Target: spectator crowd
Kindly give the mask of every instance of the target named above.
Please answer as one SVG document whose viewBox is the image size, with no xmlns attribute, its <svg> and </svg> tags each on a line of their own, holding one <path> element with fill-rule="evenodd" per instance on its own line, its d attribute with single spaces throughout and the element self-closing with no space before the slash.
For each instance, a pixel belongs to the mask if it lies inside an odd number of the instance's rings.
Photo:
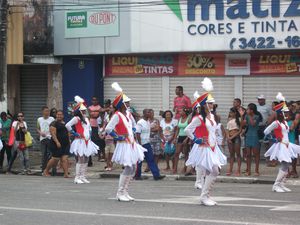
<svg viewBox="0 0 300 225">
<path fill-rule="evenodd" d="M 146 167 L 145 172 L 151 171 L 155 180 L 161 177 L 157 164 L 161 160 L 165 161 L 164 173 L 192 175 L 196 172 L 192 169 L 185 166 L 179 171 L 179 161 L 182 157 L 186 162 L 193 142 L 189 139 L 184 131 L 193 118 L 191 99 L 184 94 L 183 86 L 178 86 L 175 91 L 174 106 L 172 110 L 167 110 L 160 114 L 161 118 L 156 119 L 154 109 L 145 109 L 139 115 L 130 104 L 131 99 L 124 100 L 136 123 L 135 132 L 136 140 L 147 149 L 152 148 L 154 155 L 145 155 Z M 216 131 L 218 145 L 229 157 L 229 165 L 225 175 L 229 176 L 233 175 L 260 176 L 260 169 L 259 171 L 261 151 L 266 151 L 273 144 L 264 139 L 264 129 L 276 119 L 276 114 L 272 108 L 278 103 L 274 102 L 272 106 L 267 105 L 265 95 L 258 95 L 256 101 L 249 104 L 244 108 L 240 99 L 234 99 L 232 107 L 228 111 L 226 123 L 222 124 L 217 109 L 218 105 L 214 105 L 213 113 L 217 121 L 218 127 Z M 70 144 L 74 138 L 68 131 L 65 125 L 63 110 L 51 109 L 44 105 L 41 109 L 41 117 L 37 118 L 37 125 L 36 129 L 38 134 L 41 154 L 40 165 L 44 176 L 55 175 L 57 166 L 63 169 L 65 178 L 70 177 L 69 171 Z M 20 161 L 19 174 L 31 174 L 30 167 L 29 149 L 32 145 L 32 138 L 26 122 L 26 116 L 21 111 L 14 116 L 2 111 L 0 123 L 0 133 L 2 142 L 0 144 L 0 170 L 11 173 L 15 161 L 18 157 Z M 88 108 L 88 116 L 91 127 L 91 139 L 99 148 L 97 160 L 105 163 L 105 171 L 113 170 L 112 158 L 116 144 L 113 138 L 104 131 L 115 111 L 110 100 L 105 100 L 104 105 L 100 106 L 97 97 L 93 97 Z M 300 101 L 288 101 L 289 112 L 287 119 L 289 127 L 289 139 L 291 143 L 299 144 L 300 138 Z M 289 169 L 289 176 L 297 178 L 297 159 L 294 159 L 292 165 Z M 137 167 L 135 179 L 141 179 L 142 167 L 140 163 Z M 93 158 L 89 157 L 87 166 L 93 166 Z M 277 162 L 267 161 L 268 166 L 275 166 Z M 241 166 L 244 161 L 246 165 L 246 170 L 241 172 Z M 254 173 L 252 173 L 251 165 L 254 160 Z M 7 168 L 3 168 L 5 158 L 7 162 Z"/>
</svg>

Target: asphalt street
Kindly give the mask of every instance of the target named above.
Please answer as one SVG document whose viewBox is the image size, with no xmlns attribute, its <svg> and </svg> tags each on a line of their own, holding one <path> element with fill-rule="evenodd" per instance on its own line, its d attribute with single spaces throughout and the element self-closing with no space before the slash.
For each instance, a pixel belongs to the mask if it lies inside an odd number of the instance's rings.
<svg viewBox="0 0 300 225">
<path fill-rule="evenodd" d="M 34 176 L 8 175 L 0 175 L 0 225 L 81 225 L 85 224 L 92 225 L 148 225 L 152 224 L 171 225 L 197 224 L 204 225 L 236 224 L 279 225 L 295 225 L 300 224 L 300 185 L 289 186 L 294 192 L 280 194 L 271 192 L 271 185 L 259 184 L 216 183 L 212 197 L 220 204 L 215 207 L 206 207 L 199 204 L 200 191 L 194 189 L 192 181 L 175 181 L 167 180 L 161 181 L 145 180 L 132 182 L 130 194 L 136 198 L 136 202 L 125 203 L 116 201 L 115 197 L 118 179 L 91 179 L 92 184 L 78 185 L 73 184 L 71 179 L 64 179 L 60 177 L 53 177 L 49 178 Z"/>
</svg>

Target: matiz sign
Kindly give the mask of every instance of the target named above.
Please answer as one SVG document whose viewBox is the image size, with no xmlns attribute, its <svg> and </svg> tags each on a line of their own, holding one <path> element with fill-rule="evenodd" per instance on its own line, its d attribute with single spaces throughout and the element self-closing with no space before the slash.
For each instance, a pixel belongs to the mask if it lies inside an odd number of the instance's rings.
<svg viewBox="0 0 300 225">
<path fill-rule="evenodd" d="M 236 1 L 232 0 L 227 0 L 226 5 L 223 0 L 188 0 L 188 21 L 195 21 L 196 7 L 197 9 L 199 5 L 201 9 L 201 20 L 209 20 L 209 9 L 211 5 L 216 5 L 215 16 L 217 20 L 224 20 L 225 15 L 226 13 L 226 18 L 234 20 L 235 19 L 247 19 L 251 14 L 258 18 L 264 18 L 270 16 L 276 18 L 283 14 L 283 17 L 295 17 L 300 16 L 300 11 L 298 8 L 300 5 L 300 0 L 293 0 L 288 3 L 288 1 L 284 1 L 283 5 L 290 4 L 284 12 L 281 12 L 281 4 L 280 0 L 273 0 L 269 1 L 255 0 L 250 1 L 244 0 L 240 0 Z M 252 8 L 249 10 L 248 4 Z"/>
<path fill-rule="evenodd" d="M 227 36 L 232 36 L 227 45 L 227 49 L 238 50 L 251 49 L 265 49 L 288 48 L 298 48 L 300 45 L 300 39 L 298 33 L 300 26 L 300 0 L 294 0 L 289 1 L 283 0 L 268 0 L 270 1 L 254 0 L 250 1 L 246 0 L 189 0 L 181 4 L 177 1 L 163 0 L 175 14 L 179 20 L 183 23 L 187 34 L 191 36 Z M 186 19 L 183 16 L 182 11 L 187 11 Z M 236 34 L 240 35 L 238 38 Z"/>
</svg>

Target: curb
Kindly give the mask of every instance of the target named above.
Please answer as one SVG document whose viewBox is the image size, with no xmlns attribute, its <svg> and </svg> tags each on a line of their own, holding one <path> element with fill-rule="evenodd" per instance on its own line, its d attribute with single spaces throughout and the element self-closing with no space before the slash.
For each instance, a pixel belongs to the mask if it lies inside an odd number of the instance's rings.
<svg viewBox="0 0 300 225">
<path fill-rule="evenodd" d="M 225 176 L 218 176 L 216 182 L 225 183 L 230 183 L 251 184 L 273 184 L 274 182 L 274 178 L 272 177 L 239 177 L 229 176 L 231 177 Z M 119 173 L 91 172 L 89 177 L 91 178 L 98 179 L 118 179 L 120 175 Z M 190 176 L 178 175 L 164 175 L 166 176 L 164 180 L 173 181 L 177 180 L 178 181 L 193 181 L 197 180 L 195 175 Z M 31 174 L 27 174 L 30 176 L 42 176 L 42 174 L 40 170 L 33 170 L 32 169 Z M 142 179 L 145 180 L 153 180 L 153 178 L 152 174 L 148 174 L 144 173 L 142 175 Z M 56 176 L 63 176 L 63 173 L 57 173 Z M 17 174 L 16 172 L 12 171 L 13 174 Z"/>
<path fill-rule="evenodd" d="M 275 180 L 271 177 L 262 177 L 256 178 L 258 177 L 253 178 L 249 177 L 234 177 L 222 176 L 218 176 L 217 181 L 217 182 L 224 183 L 233 183 L 252 184 L 273 184 Z M 166 176 L 165 180 L 169 180 L 188 181 L 195 181 L 196 179 L 195 175 L 191 176 L 173 175 L 166 175 Z M 115 173 L 100 173 L 99 176 L 100 179 L 111 178 L 119 178 L 119 174 Z M 142 174 L 142 178 L 145 179 L 153 179 L 153 176 L 150 174 Z"/>
</svg>

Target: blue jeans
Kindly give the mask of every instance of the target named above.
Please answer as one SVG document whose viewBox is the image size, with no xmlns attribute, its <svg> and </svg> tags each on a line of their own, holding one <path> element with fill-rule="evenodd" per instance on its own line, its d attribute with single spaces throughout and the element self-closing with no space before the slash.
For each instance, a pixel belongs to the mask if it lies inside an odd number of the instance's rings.
<svg viewBox="0 0 300 225">
<path fill-rule="evenodd" d="M 144 144 L 143 147 L 147 149 L 147 152 L 144 152 L 145 159 L 149 167 L 151 172 L 152 172 L 154 178 L 158 178 L 160 175 L 160 173 L 157 165 L 154 160 L 153 151 L 151 146 L 150 143 L 146 143 L 148 144 Z M 141 174 L 142 162 L 138 163 L 138 164 L 135 177 L 141 177 Z"/>
</svg>

